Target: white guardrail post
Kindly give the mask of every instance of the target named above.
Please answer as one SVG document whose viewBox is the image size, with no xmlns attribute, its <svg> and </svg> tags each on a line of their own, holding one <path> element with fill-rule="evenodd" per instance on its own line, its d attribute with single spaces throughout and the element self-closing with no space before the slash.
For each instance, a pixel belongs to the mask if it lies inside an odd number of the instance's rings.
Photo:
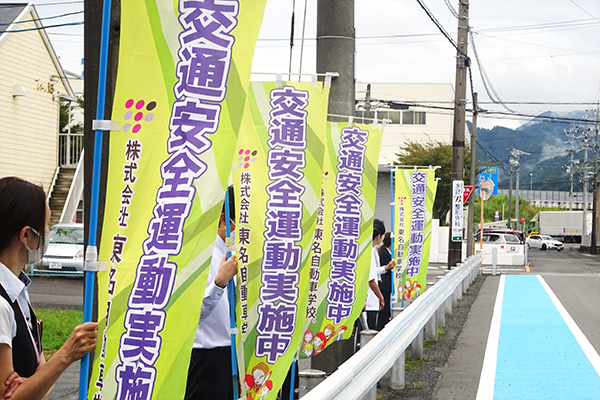
<svg viewBox="0 0 600 400">
<path fill-rule="evenodd" d="M 423 332 L 425 328 L 427 338 L 437 340 L 437 326 L 445 326 L 445 314 L 450 314 L 457 298 L 463 294 L 480 272 L 480 268 L 483 261 L 483 253 L 479 252 L 468 258 L 464 263 L 460 264 L 398 314 L 397 309 L 394 313 L 398 315 L 387 324 L 384 329 L 364 344 L 358 352 L 345 362 L 330 376 L 301 398 L 305 400 L 322 400 L 375 399 L 377 382 L 390 370 L 390 386 L 394 389 L 400 389 L 404 387 L 405 352 L 411 344 L 420 342 L 422 349 Z"/>
</svg>

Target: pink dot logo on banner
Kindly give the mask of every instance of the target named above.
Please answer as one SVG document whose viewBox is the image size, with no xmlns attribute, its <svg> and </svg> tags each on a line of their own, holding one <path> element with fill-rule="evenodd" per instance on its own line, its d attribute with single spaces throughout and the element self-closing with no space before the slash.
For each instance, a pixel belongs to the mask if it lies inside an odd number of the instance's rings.
<svg viewBox="0 0 600 400">
<path fill-rule="evenodd" d="M 245 149 L 241 148 L 243 149 L 239 149 L 238 154 L 239 156 L 237 162 L 233 164 L 233 169 L 247 169 L 252 163 L 256 162 L 256 156 L 259 152 L 256 150 Z"/>
<path fill-rule="evenodd" d="M 124 120 L 129 120 L 133 118 L 135 122 L 144 122 L 149 123 L 154 119 L 154 115 L 151 111 L 157 107 L 157 103 L 155 101 L 151 101 L 147 103 L 145 100 L 138 100 L 136 103 L 135 100 L 131 98 L 126 101 L 125 106 L 128 109 L 132 108 L 135 103 L 135 109 L 140 110 L 134 116 L 133 110 L 127 110 L 123 116 Z M 134 124 L 132 129 L 132 123 L 125 123 L 122 128 L 123 132 L 128 132 L 131 130 L 132 133 L 138 133 L 142 127 L 141 123 Z M 143 111 L 141 109 L 145 107 L 148 112 L 145 116 Z"/>
</svg>

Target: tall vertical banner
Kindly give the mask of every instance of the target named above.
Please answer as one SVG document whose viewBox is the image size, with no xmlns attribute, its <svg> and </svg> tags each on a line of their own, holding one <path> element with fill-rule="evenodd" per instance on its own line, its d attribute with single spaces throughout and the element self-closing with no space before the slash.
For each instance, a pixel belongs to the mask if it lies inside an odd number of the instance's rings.
<svg viewBox="0 0 600 400">
<path fill-rule="evenodd" d="M 305 320 L 309 280 L 309 257 L 319 208 L 325 144 L 326 113 L 330 88 L 323 88 L 321 83 L 257 82 L 251 84 L 247 106 L 234 160 L 233 176 L 236 199 L 239 209 L 236 231 L 239 267 L 238 284 L 237 325 L 239 329 L 237 353 L 243 392 L 247 399 L 275 399 L 292 363 L 299 345 Z"/>
<path fill-rule="evenodd" d="M 310 278 L 308 300 L 306 307 L 307 318 L 303 332 L 299 357 L 306 358 L 318 354 L 326 347 L 337 340 L 350 338 L 353 324 L 362 311 L 366 299 L 370 268 L 373 222 L 376 196 L 378 163 L 383 130 L 367 125 L 357 124 L 351 125 L 329 122 L 327 132 L 327 149 L 323 171 L 320 205 L 310 259 Z"/>
<path fill-rule="evenodd" d="M 437 188 L 434 169 L 430 168 L 426 169 L 407 168 L 395 170 L 395 208 L 394 213 L 396 220 L 394 225 L 398 227 L 395 243 L 396 268 L 394 273 L 395 295 L 395 301 L 399 302 L 403 299 L 409 299 L 417 296 L 425 290 L 430 251 L 432 224 L 432 210 Z"/>
<path fill-rule="evenodd" d="M 98 273 L 98 327 L 99 335 L 89 389 L 89 399 L 183 399 L 191 350 L 197 326 L 225 189 L 230 173 L 233 153 L 243 115 L 253 53 L 265 5 L 265 0 L 250 1 L 224 0 L 216 2 L 141 0 L 121 1 L 121 33 L 117 79 L 111 119 L 120 122 L 120 129 L 111 131 L 106 196 L 99 259 L 108 262 L 108 271 Z"/>
</svg>

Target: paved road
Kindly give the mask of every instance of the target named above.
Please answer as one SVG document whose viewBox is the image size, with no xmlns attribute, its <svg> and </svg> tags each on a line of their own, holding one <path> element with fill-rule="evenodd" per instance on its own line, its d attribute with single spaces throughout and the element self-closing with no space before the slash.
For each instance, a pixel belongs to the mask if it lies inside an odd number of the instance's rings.
<svg viewBox="0 0 600 400">
<path fill-rule="evenodd" d="M 538 381 L 542 381 L 554 372 L 543 368 L 548 368 L 557 360 L 551 359 L 542 365 L 535 363 L 543 359 L 539 354 L 521 359 L 525 369 L 518 378 L 513 378 L 508 382 L 512 395 L 506 393 L 506 381 L 502 385 L 503 364 L 543 342 L 534 340 L 546 336 L 555 341 L 544 345 L 553 347 L 544 351 L 556 353 L 556 357 L 566 354 L 561 366 L 574 360 L 576 352 L 565 345 L 574 335 L 568 334 L 567 340 L 562 336 L 565 332 L 552 330 L 552 334 L 543 336 L 549 329 L 548 320 L 538 332 L 532 323 L 546 315 L 550 319 L 558 315 L 554 306 L 544 308 L 543 304 L 548 298 L 543 291 L 533 300 L 523 300 L 523 308 L 506 305 L 502 312 L 504 324 L 499 326 L 500 337 L 490 341 L 492 345 L 499 346 L 493 353 L 498 357 L 491 379 L 496 378 L 496 392 L 487 387 L 488 397 L 484 397 L 486 391 L 482 388 L 479 398 L 477 394 L 488 343 L 496 299 L 501 280 L 500 276 L 488 276 L 474 304 L 458 343 L 449 360 L 436 391 L 435 399 L 443 400 L 458 399 L 464 400 L 490 398 L 548 399 L 565 397 L 555 390 L 540 396 Z M 526 280 L 531 285 L 539 280 L 532 275 L 541 276 L 586 338 L 597 355 L 600 351 L 600 257 L 580 254 L 571 247 L 562 252 L 530 250 L 530 272 L 517 268 L 507 268 L 508 274 L 517 276 L 516 281 Z M 571 398 L 600 400 L 600 378 L 588 369 L 591 365 L 587 360 L 577 361 L 587 369 L 574 374 L 579 377 L 588 376 L 585 382 L 576 379 L 571 383 Z M 516 329 L 520 329 L 521 336 L 514 336 L 511 344 L 513 351 L 508 354 L 502 350 L 508 346 L 505 341 L 512 329 L 513 335 Z M 505 293 L 509 293 L 512 300 L 517 300 L 518 293 L 509 289 L 516 279 L 506 277 L 504 283 L 509 282 Z M 512 326 L 506 327 L 506 321 L 512 316 Z M 560 324 L 550 325 L 566 327 L 561 318 Z M 534 313 L 525 317 L 526 310 Z M 529 343 L 525 348 L 520 348 L 524 343 Z M 581 389 L 591 382 L 592 386 Z M 527 280 L 526 274 L 534 280 Z"/>
</svg>

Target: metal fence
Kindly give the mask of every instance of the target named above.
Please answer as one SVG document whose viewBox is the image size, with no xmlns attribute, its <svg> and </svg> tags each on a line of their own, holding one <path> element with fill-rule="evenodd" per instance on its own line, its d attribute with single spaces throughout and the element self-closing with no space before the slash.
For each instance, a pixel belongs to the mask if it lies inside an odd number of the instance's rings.
<svg viewBox="0 0 600 400">
<path fill-rule="evenodd" d="M 67 165 L 68 166 L 74 166 L 78 164 L 83 149 L 84 141 L 84 136 L 82 132 L 76 133 L 59 133 L 58 156 L 58 165 L 61 166 Z"/>
<path fill-rule="evenodd" d="M 423 349 L 423 338 L 430 340 L 437 340 L 437 327 L 445 325 L 445 315 L 451 313 L 453 308 L 479 274 L 483 259 L 483 254 L 479 252 L 456 267 L 390 321 L 382 331 L 377 334 L 353 356 L 344 363 L 329 377 L 301 398 L 308 400 L 340 400 L 353 399 L 376 400 L 376 383 L 388 373 L 391 387 L 395 389 L 404 388 L 404 374 L 405 352 L 410 346 Z M 302 387 L 302 376 L 300 383 Z"/>
</svg>

